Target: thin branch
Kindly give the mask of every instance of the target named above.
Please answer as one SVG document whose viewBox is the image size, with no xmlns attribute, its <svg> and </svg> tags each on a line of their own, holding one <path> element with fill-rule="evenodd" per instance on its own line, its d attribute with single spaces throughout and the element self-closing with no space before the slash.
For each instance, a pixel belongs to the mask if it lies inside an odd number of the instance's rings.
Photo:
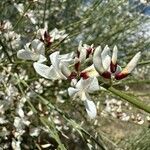
<svg viewBox="0 0 150 150">
<path fill-rule="evenodd" d="M 129 102 L 135 106 L 143 110 L 148 113 L 150 113 L 150 106 L 146 104 L 139 99 L 132 96 L 128 95 L 125 93 L 119 90 L 118 90 L 111 86 L 105 84 L 104 87 L 105 88 L 109 91 L 125 100 Z"/>
<path fill-rule="evenodd" d="M 46 9 L 48 0 L 45 0 L 44 8 L 43 21 L 43 29 L 44 27 L 46 14 Z"/>
<path fill-rule="evenodd" d="M 143 65 L 150 64 L 150 60 L 146 60 L 148 61 L 143 61 L 138 63 L 138 65 Z"/>
<path fill-rule="evenodd" d="M 16 23 L 13 28 L 13 30 L 16 29 L 16 28 L 22 20 L 26 13 L 28 11 L 32 4 L 32 2 L 30 2 L 30 3 L 26 8 L 24 12 L 20 17 Z"/>
<path fill-rule="evenodd" d="M 105 150 L 104 146 L 98 141 L 89 133 L 74 121 L 72 119 L 71 120 L 69 115 L 65 113 L 61 110 L 52 104 L 47 100 L 43 97 L 34 91 L 25 81 L 21 81 L 23 84 L 24 85 L 34 92 L 41 101 L 42 103 L 51 108 L 55 110 L 67 121 L 68 121 L 68 122 L 72 127 L 73 125 L 72 121 L 76 123 L 76 129 L 77 127 L 80 131 L 88 136 L 89 136 L 89 138 L 93 141 L 103 150 Z"/>
<path fill-rule="evenodd" d="M 7 46 L 6 47 L 0 39 L 0 45 L 2 46 L 2 50 L 3 50 L 7 57 L 10 62 L 11 63 L 12 63 L 11 56 L 10 58 L 9 54 L 6 49 L 8 49 Z M 7 64 L 8 64 L 8 63 L 7 62 Z"/>
</svg>

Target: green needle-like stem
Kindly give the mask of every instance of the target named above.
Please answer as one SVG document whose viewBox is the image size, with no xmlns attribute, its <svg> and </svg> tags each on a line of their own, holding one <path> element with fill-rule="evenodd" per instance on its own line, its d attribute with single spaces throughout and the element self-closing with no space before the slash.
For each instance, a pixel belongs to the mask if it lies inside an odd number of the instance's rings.
<svg viewBox="0 0 150 150">
<path fill-rule="evenodd" d="M 118 90 L 111 86 L 110 87 L 106 85 L 103 86 L 107 89 L 107 90 L 120 97 L 132 104 L 141 109 L 145 111 L 146 112 L 150 113 L 150 105 L 145 104 L 144 102 L 139 99 L 126 94 L 127 93 L 121 92 L 123 91 Z"/>
<path fill-rule="evenodd" d="M 25 9 L 24 13 L 23 13 L 14 26 L 13 29 L 17 29 L 16 28 L 22 20 L 26 13 L 28 11 L 32 4 L 32 1 Z"/>
</svg>

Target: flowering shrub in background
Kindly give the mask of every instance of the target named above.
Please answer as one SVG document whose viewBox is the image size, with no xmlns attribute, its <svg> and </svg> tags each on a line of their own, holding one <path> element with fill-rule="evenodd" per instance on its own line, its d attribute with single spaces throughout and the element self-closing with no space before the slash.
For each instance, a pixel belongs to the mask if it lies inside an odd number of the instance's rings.
<svg viewBox="0 0 150 150">
<path fill-rule="evenodd" d="M 21 1 L 15 0 L 11 1 L 7 0 L 0 2 L 0 9 L 2 13 L 0 15 L 0 113 L 0 149 L 12 149 L 16 150 L 27 149 L 59 149 L 63 150 L 68 149 L 95 149 L 99 150 L 128 148 L 133 146 L 132 141 L 128 142 L 130 144 L 119 142 L 127 139 L 129 140 L 128 136 L 142 135 L 136 131 L 142 132 L 144 127 L 144 133 L 149 133 L 147 128 L 150 124 L 150 119 L 149 115 L 150 111 L 148 89 L 149 91 L 149 36 L 140 37 L 148 30 L 141 28 L 150 20 L 145 16 L 140 15 L 129 2 L 122 0 L 107 1 L 103 0 L 86 1 L 78 0 L 74 3 L 69 0 L 58 0 L 60 1 L 48 0 L 41 1 L 35 0 Z M 149 148 L 149 143 L 145 139 L 144 147 Z"/>
</svg>

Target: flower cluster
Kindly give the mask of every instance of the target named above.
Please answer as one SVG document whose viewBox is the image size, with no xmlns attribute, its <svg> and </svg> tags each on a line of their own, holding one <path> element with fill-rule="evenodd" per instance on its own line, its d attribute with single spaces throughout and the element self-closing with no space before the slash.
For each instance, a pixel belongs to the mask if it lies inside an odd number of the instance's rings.
<svg viewBox="0 0 150 150">
<path fill-rule="evenodd" d="M 138 52 L 131 60 L 123 70 L 118 64 L 117 57 L 118 50 L 116 46 L 113 49 L 112 53 L 112 57 L 110 57 L 111 49 L 107 46 L 102 50 L 101 46 L 95 47 L 91 45 L 82 44 L 82 42 L 79 43 L 78 50 L 75 52 L 68 53 L 66 54 L 62 54 L 58 51 L 53 52 L 49 57 L 51 62 L 50 66 L 45 64 L 46 60 L 45 53 L 45 47 L 58 38 L 63 38 L 60 32 L 54 31 L 49 34 L 44 29 L 40 29 L 37 33 L 37 37 L 40 37 L 34 40 L 30 43 L 25 44 L 25 49 L 19 50 L 17 54 L 19 58 L 29 60 L 34 60 L 33 66 L 36 72 L 41 76 L 47 79 L 54 80 L 68 80 L 72 86 L 68 88 L 68 94 L 74 98 L 79 97 L 84 103 L 87 113 L 90 118 L 95 118 L 97 113 L 95 103 L 91 99 L 89 94 L 99 90 L 100 86 L 98 82 L 98 76 L 105 80 L 119 80 L 123 79 L 129 75 L 133 70 L 136 66 L 139 59 L 141 55 L 141 52 Z"/>
<path fill-rule="evenodd" d="M 1 21 L 0 22 L 0 37 L 2 44 L 3 42 L 3 46 L 4 48 L 4 46 L 8 48 L 6 49 L 16 50 L 14 49 L 19 49 L 21 44 L 21 35 L 17 33 L 13 30 L 12 23 L 8 20 L 3 20 Z M 7 50 L 10 56 L 14 53 L 13 52 L 9 50 Z M 5 43 L 9 43 L 10 44 L 5 44 Z M 2 47 L 2 46 L 0 46 L 1 49 Z"/>
</svg>

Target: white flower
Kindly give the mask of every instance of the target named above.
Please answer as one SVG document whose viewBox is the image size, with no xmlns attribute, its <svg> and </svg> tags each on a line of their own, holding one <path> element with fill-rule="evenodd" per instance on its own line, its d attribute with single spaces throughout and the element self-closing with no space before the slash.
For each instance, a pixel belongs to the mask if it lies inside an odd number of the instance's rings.
<svg viewBox="0 0 150 150">
<path fill-rule="evenodd" d="M 54 29 L 49 33 L 53 40 L 64 39 L 67 35 L 66 33 L 65 35 L 65 30 L 60 31 L 56 28 Z"/>
<path fill-rule="evenodd" d="M 34 40 L 30 43 L 27 43 L 24 47 L 24 49 L 22 49 L 17 52 L 17 57 L 21 59 L 27 60 L 31 60 L 35 61 L 42 62 L 46 61 L 46 59 L 44 55 L 45 55 L 45 47 L 43 43 L 44 42 L 39 41 L 41 40 L 36 39 Z"/>
<path fill-rule="evenodd" d="M 21 145 L 21 141 L 16 140 L 13 138 L 11 145 L 13 149 L 14 150 L 21 150 L 20 143 Z"/>
<path fill-rule="evenodd" d="M 116 80 L 119 80 L 124 78 L 130 74 L 134 69 L 136 66 L 141 55 L 141 52 L 138 52 L 127 65 L 122 71 L 122 68 L 118 65 L 117 60 L 117 56 L 118 50 L 116 46 L 113 49 L 112 57 L 109 56 L 110 50 L 108 46 L 105 46 L 103 52 L 100 46 L 95 49 L 93 57 L 93 63 L 96 70 L 99 74 L 105 78 L 110 79 L 112 75 L 114 75 Z"/>
<path fill-rule="evenodd" d="M 57 51 L 53 53 L 50 56 L 51 64 L 52 64 L 51 66 L 47 66 L 47 65 L 36 62 L 33 64 L 36 72 L 43 77 L 49 79 L 53 80 L 62 79 L 67 79 L 67 78 L 71 73 L 69 69 L 68 70 L 68 66 L 72 61 L 73 63 L 73 59 L 74 53 L 70 53 L 62 55 L 59 55 L 59 51 Z"/>
<path fill-rule="evenodd" d="M 15 117 L 14 120 L 14 127 L 15 125 L 16 129 L 21 130 L 23 129 L 25 125 L 28 126 L 30 125 L 30 121 L 28 121 L 25 117 L 21 118 L 19 117 Z"/>
<path fill-rule="evenodd" d="M 20 118 L 24 118 L 25 114 L 24 116 L 24 112 L 22 108 L 22 107 L 18 107 L 16 110 L 16 111 L 20 117 Z"/>
<path fill-rule="evenodd" d="M 78 49 L 78 56 L 77 56 L 80 62 L 82 62 L 86 60 L 88 57 L 89 59 L 89 57 L 93 52 L 94 49 L 92 44 L 90 47 L 89 45 L 85 44 L 82 45 L 82 40 L 79 44 Z"/>
<path fill-rule="evenodd" d="M 8 20 L 3 20 L 5 21 L 1 22 L 1 28 L 7 31 L 7 30 L 11 30 L 12 29 L 12 25 L 10 21 Z"/>
<path fill-rule="evenodd" d="M 4 38 L 5 36 L 6 41 L 10 43 L 12 49 L 18 49 L 20 47 L 21 43 L 21 35 L 18 34 L 13 31 L 11 31 L 7 30 L 9 31 L 4 33 Z"/>
<path fill-rule="evenodd" d="M 69 96 L 73 96 L 74 97 L 79 96 L 82 101 L 83 99 L 85 107 L 88 114 L 90 118 L 92 118 L 96 117 L 97 111 L 96 112 L 96 107 L 93 101 L 91 101 L 89 94 L 89 93 L 93 93 L 95 91 L 99 90 L 99 85 L 97 79 L 98 78 L 89 78 L 85 80 L 84 80 L 81 78 L 77 83 L 75 86 L 75 88 L 72 87 L 68 88 L 68 90 Z"/>
<path fill-rule="evenodd" d="M 16 97 L 18 94 L 18 90 L 13 84 L 9 84 L 11 85 L 8 85 L 8 87 L 6 87 L 6 91 L 7 95 L 5 98 L 7 100 L 7 104 L 9 104 L 13 103 L 13 100 L 17 98 Z"/>
<path fill-rule="evenodd" d="M 99 74 L 103 76 L 103 73 L 106 73 L 108 70 L 110 66 L 110 61 L 111 63 L 110 56 L 107 54 L 109 53 L 109 49 L 108 46 L 105 46 L 104 50 L 102 51 L 101 47 L 99 46 L 95 49 L 93 57 L 93 62 L 94 66 L 97 71 L 98 73 L 99 71 Z"/>
<path fill-rule="evenodd" d="M 23 3 L 19 3 L 19 4 L 14 3 L 14 7 L 17 9 L 21 16 L 22 14 L 23 16 L 24 10 L 24 4 Z"/>
<path fill-rule="evenodd" d="M 31 128 L 30 130 L 30 134 L 29 132 L 30 136 L 34 136 L 37 137 L 40 133 L 41 130 L 39 126 L 38 128 Z"/>
<path fill-rule="evenodd" d="M 88 60 L 91 60 L 89 59 L 93 57 L 91 57 L 92 55 L 94 50 L 93 45 L 93 44 L 90 46 L 86 44 L 82 44 L 82 41 L 80 41 L 78 48 L 77 55 L 74 60 L 75 66 L 74 64 L 75 68 L 75 69 L 78 73 L 80 70 L 81 63 L 83 63 Z"/>
<path fill-rule="evenodd" d="M 115 78 L 118 80 L 124 78 L 125 77 L 132 72 L 135 68 L 141 56 L 141 52 L 138 52 L 130 61 L 122 71 L 116 74 Z"/>
<path fill-rule="evenodd" d="M 37 24 L 38 20 L 35 16 L 35 12 L 32 10 L 28 11 L 28 13 L 26 15 L 30 20 L 32 23 L 33 24 Z"/>
<path fill-rule="evenodd" d="M 54 29 L 50 32 L 48 32 L 48 28 L 46 25 L 45 28 L 42 28 L 37 31 L 37 38 L 38 38 L 44 42 L 47 46 L 49 46 L 56 40 L 60 39 L 64 39 L 67 35 L 66 33 L 65 35 L 65 30 L 61 31 L 60 31 L 56 28 Z"/>
<path fill-rule="evenodd" d="M 4 124 L 8 122 L 8 120 L 6 120 L 4 116 L 2 117 L 0 117 L 0 125 Z"/>
</svg>

